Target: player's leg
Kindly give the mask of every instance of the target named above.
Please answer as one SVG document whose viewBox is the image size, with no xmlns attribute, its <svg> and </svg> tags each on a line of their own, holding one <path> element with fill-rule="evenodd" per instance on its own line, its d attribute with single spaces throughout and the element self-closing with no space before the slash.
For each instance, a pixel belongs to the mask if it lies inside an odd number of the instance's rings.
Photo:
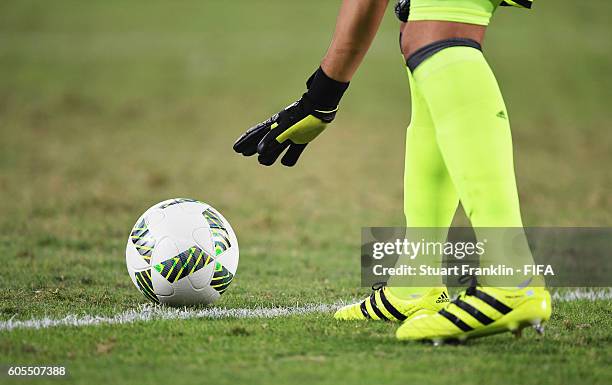
<svg viewBox="0 0 612 385">
<path fill-rule="evenodd" d="M 437 140 L 467 215 L 479 238 L 488 240 L 489 247 L 481 260 L 482 265 L 512 265 L 518 267 L 534 263 L 533 259 L 522 230 L 515 231 L 519 239 L 515 237 L 511 259 L 506 253 L 508 249 L 502 240 L 506 235 L 500 228 L 523 228 L 513 162 L 513 148 L 508 114 L 494 74 L 479 49 L 472 46 L 457 46 L 453 40 L 439 43 L 451 45 L 425 60 L 413 73 L 430 107 L 435 124 Z M 487 284 L 498 286 L 518 285 L 524 281 L 524 277 L 501 277 L 489 278 Z"/>
<path fill-rule="evenodd" d="M 478 235 L 478 227 L 522 227 L 512 156 L 512 145 L 508 115 L 496 80 L 480 49 L 480 42 L 472 37 L 484 32 L 484 27 L 497 4 L 488 0 L 457 0 L 454 7 L 447 7 L 450 2 L 439 0 L 416 0 L 406 30 L 410 39 L 410 28 L 420 29 L 424 46 L 413 45 L 408 54 L 407 63 L 428 106 L 435 126 L 438 145 L 461 201 Z M 432 339 L 463 338 L 521 328 L 530 323 L 539 323 L 550 316 L 550 297 L 543 287 L 517 287 L 511 288 L 479 287 L 474 285 L 441 311 L 421 310 L 398 329 L 397 336 L 401 339 Z M 526 248 L 517 255 L 495 255 L 496 258 L 531 260 L 530 251 Z M 468 39 L 460 35 L 448 36 L 449 31 L 462 31 Z"/>
<path fill-rule="evenodd" d="M 440 227 L 448 228 L 458 205 L 458 198 L 436 143 L 435 130 L 427 106 L 412 79 L 412 75 L 408 73 L 411 89 L 412 111 L 411 122 L 407 130 L 404 184 L 404 209 L 408 227 L 431 227 L 433 231 Z M 448 294 L 440 277 L 430 277 L 426 287 L 415 287 L 406 285 L 401 279 L 390 279 L 387 286 L 374 287 L 370 296 L 359 302 L 342 307 L 333 316 L 340 320 L 382 320 L 403 321 L 415 312 L 423 309 L 438 310 L 447 302 Z M 446 230 L 440 237 L 446 237 Z"/>
<path fill-rule="evenodd" d="M 426 103 L 421 92 L 415 83 L 412 75 L 408 70 L 408 76 L 411 90 L 412 110 L 411 122 L 407 130 L 404 179 L 404 210 L 407 227 L 449 227 L 458 205 L 458 196 L 439 149 L 437 141 L 435 128 Z"/>
<path fill-rule="evenodd" d="M 429 228 L 449 228 L 458 204 L 458 198 L 436 142 L 436 134 L 428 108 L 409 70 L 408 75 L 411 92 L 411 121 L 407 130 L 404 181 L 404 210 L 408 227 Z M 401 286 L 401 282 L 388 281 L 390 286 L 375 289 L 371 296 L 360 302 L 343 307 L 336 312 L 335 318 L 344 320 L 367 319 L 378 319 L 402 320 L 421 308 L 439 309 L 444 302 L 439 298 L 449 298 L 440 277 L 431 277 L 428 287 Z M 446 231 L 441 231 L 440 237 L 446 237 Z"/>
<path fill-rule="evenodd" d="M 430 241 L 444 242 L 459 202 L 458 196 L 439 149 L 436 137 L 436 131 L 427 104 L 414 80 L 411 72 L 407 70 L 411 91 L 412 113 L 411 122 L 407 130 L 404 177 L 404 210 L 407 228 L 428 233 L 422 235 Z M 432 276 L 426 281 L 420 282 L 421 287 L 407 286 L 405 281 L 408 277 L 391 277 L 388 282 L 390 293 L 400 298 L 407 299 L 424 294 L 432 287 L 439 287 L 443 286 L 441 277 Z"/>
</svg>

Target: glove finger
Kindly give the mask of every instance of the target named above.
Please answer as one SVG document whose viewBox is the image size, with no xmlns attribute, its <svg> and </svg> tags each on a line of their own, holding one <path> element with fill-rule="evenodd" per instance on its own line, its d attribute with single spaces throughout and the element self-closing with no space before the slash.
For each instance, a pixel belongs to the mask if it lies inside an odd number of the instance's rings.
<svg viewBox="0 0 612 385">
<path fill-rule="evenodd" d="M 281 163 L 286 166 L 291 167 L 295 165 L 302 152 L 303 152 L 307 145 L 308 144 L 291 144 L 289 148 L 282 158 Z"/>
<path fill-rule="evenodd" d="M 283 143 L 279 143 L 276 139 L 285 129 L 284 127 L 278 126 L 266 134 L 260 142 L 257 147 L 257 151 L 259 154 L 258 159 L 260 164 L 269 166 L 273 164 L 280 155 L 291 143 L 289 140 L 285 140 Z"/>
<path fill-rule="evenodd" d="M 259 144 L 258 151 L 259 155 L 258 160 L 260 164 L 268 166 L 272 165 L 280 155 L 290 144 L 288 140 L 282 143 L 279 143 L 274 139 L 265 143 L 263 142 Z"/>
<path fill-rule="evenodd" d="M 275 139 L 285 130 L 284 125 L 278 125 L 263 137 L 257 146 L 257 151 L 259 155 L 258 159 L 261 164 L 268 166 L 274 163 L 279 156 L 291 143 L 287 139 L 284 143 L 280 143 Z"/>
<path fill-rule="evenodd" d="M 254 155 L 257 151 L 257 147 L 259 143 L 269 131 L 271 123 L 269 122 L 264 122 L 250 129 L 237 139 L 232 148 L 238 153 L 248 156 Z"/>
</svg>

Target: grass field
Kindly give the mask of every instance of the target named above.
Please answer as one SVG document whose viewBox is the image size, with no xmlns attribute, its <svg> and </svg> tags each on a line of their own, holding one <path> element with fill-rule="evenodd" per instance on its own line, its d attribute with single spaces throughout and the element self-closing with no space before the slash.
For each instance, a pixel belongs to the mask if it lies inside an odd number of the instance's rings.
<svg viewBox="0 0 612 385">
<path fill-rule="evenodd" d="M 403 139 L 410 112 L 409 92 L 397 45 L 397 25 L 390 10 L 370 54 L 351 86 L 334 126 L 304 156 L 297 168 L 265 167 L 232 153 L 231 143 L 245 129 L 297 98 L 329 43 L 338 4 L 334 1 L 53 1 L 1 1 L 0 6 L 0 298 L 0 319 L 60 318 L 72 314 L 110 316 L 136 308 L 146 300 L 131 284 L 124 264 L 124 245 L 133 223 L 148 206 L 171 197 L 193 197 L 213 204 L 230 220 L 240 239 L 241 261 L 236 279 L 217 306 L 229 309 L 335 303 L 364 295 L 368 290 L 359 287 L 359 247 L 361 226 L 402 225 Z M 37 379 L 35 383 L 188 383 L 275 383 L 576 384 L 612 383 L 612 300 L 557 302 L 545 338 L 530 333 L 520 341 L 505 335 L 474 341 L 464 346 L 430 346 L 395 342 L 393 324 L 341 324 L 324 312 L 268 319 L 214 319 L 160 320 L 119 325 L 0 331 L 0 365 L 31 364 L 64 364 L 71 374 L 64 380 Z M 532 12 L 504 8 L 496 17 L 487 38 L 486 53 L 499 78 L 512 117 L 519 188 L 527 226 L 609 226 L 612 221 L 612 129 L 611 28 L 608 20 L 612 4 L 606 0 L 560 1 L 538 1 Z"/>
</svg>

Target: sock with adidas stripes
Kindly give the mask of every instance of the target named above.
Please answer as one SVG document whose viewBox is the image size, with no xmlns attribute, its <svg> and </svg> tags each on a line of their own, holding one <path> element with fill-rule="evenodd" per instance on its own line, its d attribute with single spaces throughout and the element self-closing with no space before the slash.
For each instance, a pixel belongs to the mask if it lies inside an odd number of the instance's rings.
<svg viewBox="0 0 612 385">
<path fill-rule="evenodd" d="M 513 250 L 503 249 L 487 251 L 487 263 L 513 265 L 533 264 L 533 260 L 523 230 L 514 170 L 512 141 L 508 116 L 504 101 L 495 77 L 476 42 L 454 39 L 446 48 L 443 42 L 434 43 L 436 50 L 431 50 L 412 70 L 414 81 L 428 108 L 435 130 L 435 137 L 446 168 L 463 206 L 480 239 L 479 228 L 517 228 L 523 239 L 515 242 Z M 490 285 L 507 286 L 491 280 Z M 518 277 L 522 282 L 525 277 Z"/>
</svg>

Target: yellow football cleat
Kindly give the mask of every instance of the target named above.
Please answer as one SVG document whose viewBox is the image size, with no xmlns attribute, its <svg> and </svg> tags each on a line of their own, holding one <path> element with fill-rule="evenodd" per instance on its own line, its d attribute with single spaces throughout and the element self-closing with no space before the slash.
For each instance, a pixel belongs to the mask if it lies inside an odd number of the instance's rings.
<svg viewBox="0 0 612 385">
<path fill-rule="evenodd" d="M 338 320 L 368 320 L 403 321 L 419 310 L 425 309 L 434 312 L 440 309 L 450 301 L 446 287 L 438 287 L 429 289 L 424 295 L 408 300 L 398 298 L 391 293 L 386 286 L 372 286 L 373 292 L 369 297 L 358 303 L 347 305 L 336 311 L 334 318 Z"/>
<path fill-rule="evenodd" d="M 464 341 L 469 338 L 473 338 L 510 331 L 519 337 L 523 328 L 533 326 L 539 334 L 543 334 L 543 323 L 550 319 L 551 311 L 551 300 L 550 293 L 543 287 L 528 287 L 517 289 L 510 289 L 490 287 L 478 287 L 474 286 L 469 288 L 439 311 L 424 309 L 416 313 L 399 327 L 396 333 L 396 337 L 401 340 L 428 340 L 437 345 L 445 341 Z"/>
</svg>

